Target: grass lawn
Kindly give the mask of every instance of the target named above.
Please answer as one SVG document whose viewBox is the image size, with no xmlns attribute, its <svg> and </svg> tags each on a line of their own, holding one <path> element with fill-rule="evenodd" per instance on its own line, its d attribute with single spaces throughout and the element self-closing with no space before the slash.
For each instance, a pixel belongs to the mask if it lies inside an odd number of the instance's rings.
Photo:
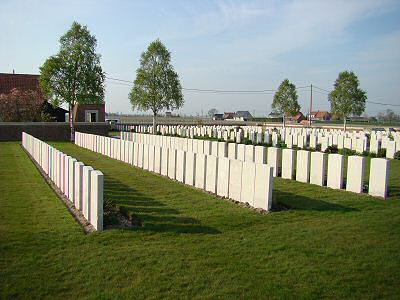
<svg viewBox="0 0 400 300">
<path fill-rule="evenodd" d="M 128 230 L 108 230 L 104 232 L 85 235 L 64 206 L 44 181 L 18 143 L 0 143 L 0 298 L 152 298 L 207 298 L 259 298 L 398 298 L 400 291 L 400 161 L 390 161 L 390 189 L 394 191 L 388 201 L 281 179 L 275 179 L 274 200 L 291 208 L 263 215 L 216 198 L 203 192 L 67 143 L 53 143 L 57 148 L 105 173 L 105 197 L 114 199 L 117 204 L 123 205 L 140 219 L 145 226 Z"/>
<path fill-rule="evenodd" d="M 120 137 L 120 132 L 118 131 L 109 131 L 109 137 L 116 137 L 114 136 Z"/>
</svg>

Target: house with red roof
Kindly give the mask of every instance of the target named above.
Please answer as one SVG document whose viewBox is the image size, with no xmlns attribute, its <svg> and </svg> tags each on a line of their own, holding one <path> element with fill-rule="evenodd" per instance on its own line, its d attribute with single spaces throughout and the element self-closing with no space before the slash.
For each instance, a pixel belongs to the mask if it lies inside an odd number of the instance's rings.
<svg viewBox="0 0 400 300">
<path fill-rule="evenodd" d="M 330 112 L 326 111 L 314 111 L 310 114 L 312 122 L 313 121 L 330 121 L 332 116 L 331 116 Z"/>
</svg>

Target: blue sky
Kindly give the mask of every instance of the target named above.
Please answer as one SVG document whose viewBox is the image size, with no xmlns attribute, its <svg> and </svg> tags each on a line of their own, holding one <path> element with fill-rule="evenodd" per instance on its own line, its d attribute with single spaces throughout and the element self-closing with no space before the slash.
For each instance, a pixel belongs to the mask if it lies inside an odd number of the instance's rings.
<svg viewBox="0 0 400 300">
<path fill-rule="evenodd" d="M 287 78 L 298 86 L 311 84 L 330 90 L 340 71 L 352 70 L 358 75 L 362 88 L 366 90 L 370 101 L 400 104 L 400 1 L 369 0 L 351 1 L 179 1 L 34 1 L 0 0 L 0 72 L 38 73 L 40 66 L 47 57 L 58 52 L 58 38 L 66 32 L 74 20 L 86 26 L 96 36 L 103 69 L 109 76 L 133 81 L 141 54 L 152 40 L 160 38 L 171 52 L 173 64 L 185 88 L 240 90 L 276 89 L 283 79 Z M 185 104 L 178 112 L 185 114 L 205 113 L 211 108 L 226 111 L 247 110 L 260 116 L 270 112 L 273 95 L 248 95 L 212 94 L 184 92 Z M 106 110 L 114 112 L 132 113 L 128 99 L 129 87 L 106 81 Z M 330 109 L 326 95 L 315 92 L 313 108 L 323 110 Z M 299 89 L 299 100 L 303 112 L 308 112 L 310 92 Z M 367 113 L 374 114 L 389 107 L 367 104 Z M 400 107 L 390 107 L 399 113 Z"/>
</svg>

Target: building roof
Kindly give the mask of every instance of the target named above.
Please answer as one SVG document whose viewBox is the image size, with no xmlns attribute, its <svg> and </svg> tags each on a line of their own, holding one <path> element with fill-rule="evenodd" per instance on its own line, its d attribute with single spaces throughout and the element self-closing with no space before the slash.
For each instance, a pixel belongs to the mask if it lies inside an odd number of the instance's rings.
<svg viewBox="0 0 400 300">
<path fill-rule="evenodd" d="M 293 116 L 290 118 L 293 120 L 300 121 L 306 118 L 304 116 L 302 113 L 303 112 L 298 111 L 300 112 L 298 112 Z"/>
<path fill-rule="evenodd" d="M 235 115 L 235 117 L 250 118 L 252 118 L 252 116 L 249 111 L 237 111 Z"/>
<path fill-rule="evenodd" d="M 222 116 L 226 119 L 230 119 L 234 118 L 235 114 L 234 112 L 224 112 L 224 116 Z"/>
<path fill-rule="evenodd" d="M 312 114 L 311 115 L 315 116 L 313 117 L 316 118 L 323 118 L 327 116 L 330 116 L 330 112 L 326 111 L 314 111 L 310 113 Z"/>
<path fill-rule="evenodd" d="M 39 79 L 39 75 L 29 74 L 16 74 L 4 73 L 0 73 L 0 94 L 6 94 L 10 93 L 12 89 L 18 89 L 22 91 L 30 90 L 39 91 L 40 93 Z"/>
</svg>

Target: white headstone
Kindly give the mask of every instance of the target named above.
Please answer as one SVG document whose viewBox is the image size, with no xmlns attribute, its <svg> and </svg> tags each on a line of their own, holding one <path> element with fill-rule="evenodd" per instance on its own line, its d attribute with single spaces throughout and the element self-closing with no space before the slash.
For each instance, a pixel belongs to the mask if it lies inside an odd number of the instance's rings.
<svg viewBox="0 0 400 300">
<path fill-rule="evenodd" d="M 369 188 L 369 194 L 373 196 L 385 198 L 387 197 L 388 178 L 389 168 L 388 160 L 383 158 L 372 158 L 370 165 Z"/>
<path fill-rule="evenodd" d="M 83 192 L 83 168 L 84 164 L 81 162 L 76 162 L 75 165 L 75 176 L 74 195 L 74 205 L 78 210 L 82 210 Z"/>
<path fill-rule="evenodd" d="M 311 184 L 315 184 L 320 186 L 324 186 L 325 182 L 325 172 L 326 156 L 327 154 L 320 152 L 312 152 L 311 154 L 310 175 L 310 182 Z"/>
<path fill-rule="evenodd" d="M 343 156 L 339 154 L 329 154 L 328 157 L 328 167 L 327 182 L 327 186 L 334 189 L 342 189 L 343 187 L 343 165 L 344 163 Z"/>
<path fill-rule="evenodd" d="M 295 166 L 296 152 L 295 150 L 291 149 L 283 149 L 282 152 L 282 178 L 287 179 L 293 179 L 294 175 Z"/>
<path fill-rule="evenodd" d="M 186 162 L 186 152 L 182 150 L 177 150 L 176 159 L 176 180 L 180 181 L 180 182 L 184 183 L 185 178 Z"/>
<path fill-rule="evenodd" d="M 243 162 L 239 160 L 231 160 L 230 164 L 229 179 L 229 198 L 230 198 L 237 201 L 241 201 L 241 196 L 242 178 L 242 174 Z"/>
<path fill-rule="evenodd" d="M 103 172 L 96 170 L 91 172 L 91 191 L 90 218 L 90 222 L 98 232 L 103 230 Z"/>
<path fill-rule="evenodd" d="M 219 157 L 218 160 L 218 166 L 217 187 L 217 195 L 224 197 L 228 197 L 229 195 L 229 181 L 230 159 L 223 157 Z"/>
<path fill-rule="evenodd" d="M 296 174 L 296 180 L 300 182 L 308 183 L 309 182 L 310 168 L 310 152 L 305 150 L 299 150 L 297 153 Z"/>
<path fill-rule="evenodd" d="M 266 162 L 266 156 L 267 148 L 263 146 L 255 146 L 255 160 L 254 158 L 255 163 L 265 164 Z"/>
<path fill-rule="evenodd" d="M 216 193 L 217 185 L 218 162 L 218 157 L 213 155 L 208 155 L 206 161 L 206 184 L 205 189 L 210 192 L 215 193 Z"/>
<path fill-rule="evenodd" d="M 206 170 L 207 156 L 203 154 L 198 153 L 196 156 L 195 185 L 195 187 L 202 189 L 205 189 L 206 174 Z"/>
<path fill-rule="evenodd" d="M 254 187 L 255 177 L 255 167 L 256 167 L 255 163 L 251 162 L 243 162 L 242 173 L 242 178 L 241 199 L 240 201 L 244 203 L 249 203 L 252 207 L 254 204 L 254 191 L 255 185 Z"/>
<path fill-rule="evenodd" d="M 255 178 L 254 185 L 254 199 L 253 206 L 256 208 L 261 208 L 265 210 L 270 210 L 272 207 L 272 201 L 273 179 L 273 167 L 266 164 L 256 164 Z"/>
<path fill-rule="evenodd" d="M 349 191 L 357 193 L 362 193 L 363 189 L 363 184 L 364 164 L 365 158 L 361 156 L 348 156 L 347 173 L 347 175 L 346 190 Z"/>
<path fill-rule="evenodd" d="M 91 173 L 94 169 L 90 166 L 83 166 L 83 175 L 82 188 L 83 192 L 82 203 L 82 210 L 83 214 L 88 221 L 90 220 L 90 208 L 91 202 L 90 204 L 91 194 Z"/>
<path fill-rule="evenodd" d="M 187 152 L 186 155 L 186 161 L 185 168 L 186 166 L 185 175 L 185 184 L 187 184 L 193 186 L 194 186 L 195 182 L 196 162 L 196 154 L 192 152 Z"/>
<path fill-rule="evenodd" d="M 169 178 L 174 179 L 176 178 L 176 160 L 177 154 L 176 149 L 169 149 L 168 160 L 168 170 L 167 174 Z"/>
<path fill-rule="evenodd" d="M 281 148 L 269 147 L 267 151 L 267 164 L 273 167 L 274 168 L 273 175 L 274 173 L 274 177 L 278 176 L 281 157 Z"/>
</svg>

